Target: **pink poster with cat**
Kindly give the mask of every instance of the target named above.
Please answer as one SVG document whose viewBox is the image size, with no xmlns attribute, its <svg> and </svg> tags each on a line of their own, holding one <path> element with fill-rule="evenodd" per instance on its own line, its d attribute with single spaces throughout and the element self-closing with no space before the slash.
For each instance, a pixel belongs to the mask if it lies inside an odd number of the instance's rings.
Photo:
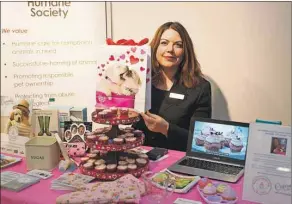
<svg viewBox="0 0 292 204">
<path fill-rule="evenodd" d="M 151 50 L 149 46 L 124 46 L 106 45 L 100 47 L 98 51 L 97 66 L 97 72 L 96 76 L 97 80 L 96 87 L 96 107 L 119 107 L 132 108 L 140 112 L 144 112 L 151 108 L 151 60 L 150 56 Z"/>
</svg>

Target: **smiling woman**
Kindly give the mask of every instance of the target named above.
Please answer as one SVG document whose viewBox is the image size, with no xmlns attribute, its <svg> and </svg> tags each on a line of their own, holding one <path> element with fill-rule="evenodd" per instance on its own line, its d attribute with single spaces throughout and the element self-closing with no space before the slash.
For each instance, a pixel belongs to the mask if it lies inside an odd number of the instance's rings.
<svg viewBox="0 0 292 204">
<path fill-rule="evenodd" d="M 143 120 L 134 125 L 137 129 L 141 129 L 145 134 L 145 145 L 186 151 L 190 121 L 191 117 L 211 117 L 211 88 L 210 84 L 203 76 L 201 72 L 200 65 L 195 55 L 192 41 L 186 29 L 179 22 L 167 22 L 159 27 L 151 43 L 152 52 L 152 93 L 151 100 L 152 108 L 147 114 L 142 113 Z"/>
</svg>

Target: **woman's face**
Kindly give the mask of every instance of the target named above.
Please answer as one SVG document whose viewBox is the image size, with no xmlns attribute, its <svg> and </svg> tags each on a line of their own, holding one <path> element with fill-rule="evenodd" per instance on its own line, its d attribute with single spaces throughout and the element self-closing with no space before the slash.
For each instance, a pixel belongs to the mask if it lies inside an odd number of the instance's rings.
<svg viewBox="0 0 292 204">
<path fill-rule="evenodd" d="M 275 147 L 279 146 L 279 142 L 278 139 L 274 139 L 274 143 Z"/>
<path fill-rule="evenodd" d="M 178 68 L 178 67 L 182 60 L 183 56 L 183 43 L 181 38 L 178 32 L 170 28 L 171 29 L 168 29 L 162 34 L 159 45 L 156 52 L 156 58 L 159 64 L 164 68 Z"/>
</svg>

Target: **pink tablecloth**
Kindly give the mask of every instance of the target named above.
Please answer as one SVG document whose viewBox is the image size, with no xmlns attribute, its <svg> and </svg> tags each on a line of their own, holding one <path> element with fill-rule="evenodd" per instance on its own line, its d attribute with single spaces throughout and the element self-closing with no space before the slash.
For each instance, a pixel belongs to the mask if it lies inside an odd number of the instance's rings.
<svg viewBox="0 0 292 204">
<path fill-rule="evenodd" d="M 1 204 L 51 204 L 55 203 L 57 197 L 70 191 L 58 191 L 50 189 L 51 181 L 59 176 L 63 173 L 55 169 L 53 172 L 54 176 L 46 180 L 42 180 L 38 183 L 30 187 L 19 192 L 14 192 L 3 189 L 1 189 Z M 168 158 L 156 163 L 157 162 L 151 162 L 150 166 L 150 170 L 156 172 L 166 168 L 185 155 L 185 152 L 174 151 L 170 150 Z M 173 193 L 168 199 L 166 203 L 173 203 L 174 200 L 179 197 L 194 200 L 200 201 L 204 203 L 195 187 L 185 194 L 181 194 Z M 230 184 L 236 191 L 239 197 L 238 204 L 249 204 L 252 202 L 243 201 L 241 200 L 242 194 L 243 179 L 242 178 L 235 184 Z M 10 167 L 4 169 L 1 171 L 6 171 L 9 170 L 24 173 L 28 172 L 26 170 L 25 157 L 22 162 Z M 147 201 L 142 199 L 141 204 L 147 204 Z M 147 147 L 144 148 L 148 149 Z"/>
</svg>

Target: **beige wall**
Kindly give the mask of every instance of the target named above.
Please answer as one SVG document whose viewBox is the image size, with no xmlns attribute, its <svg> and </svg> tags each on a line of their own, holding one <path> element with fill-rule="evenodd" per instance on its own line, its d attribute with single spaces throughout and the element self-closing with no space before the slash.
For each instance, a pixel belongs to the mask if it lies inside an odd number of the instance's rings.
<svg viewBox="0 0 292 204">
<path fill-rule="evenodd" d="M 272 120 L 282 120 L 284 124 L 291 124 L 291 4 L 286 2 L 169 2 L 112 2 L 112 35 L 115 40 L 123 38 L 133 38 L 139 40 L 145 37 L 152 38 L 154 33 L 158 26 L 167 21 L 179 21 L 186 27 L 192 38 L 203 71 L 212 83 L 213 93 L 213 117 L 248 122 L 253 121 L 257 118 Z"/>
</svg>

